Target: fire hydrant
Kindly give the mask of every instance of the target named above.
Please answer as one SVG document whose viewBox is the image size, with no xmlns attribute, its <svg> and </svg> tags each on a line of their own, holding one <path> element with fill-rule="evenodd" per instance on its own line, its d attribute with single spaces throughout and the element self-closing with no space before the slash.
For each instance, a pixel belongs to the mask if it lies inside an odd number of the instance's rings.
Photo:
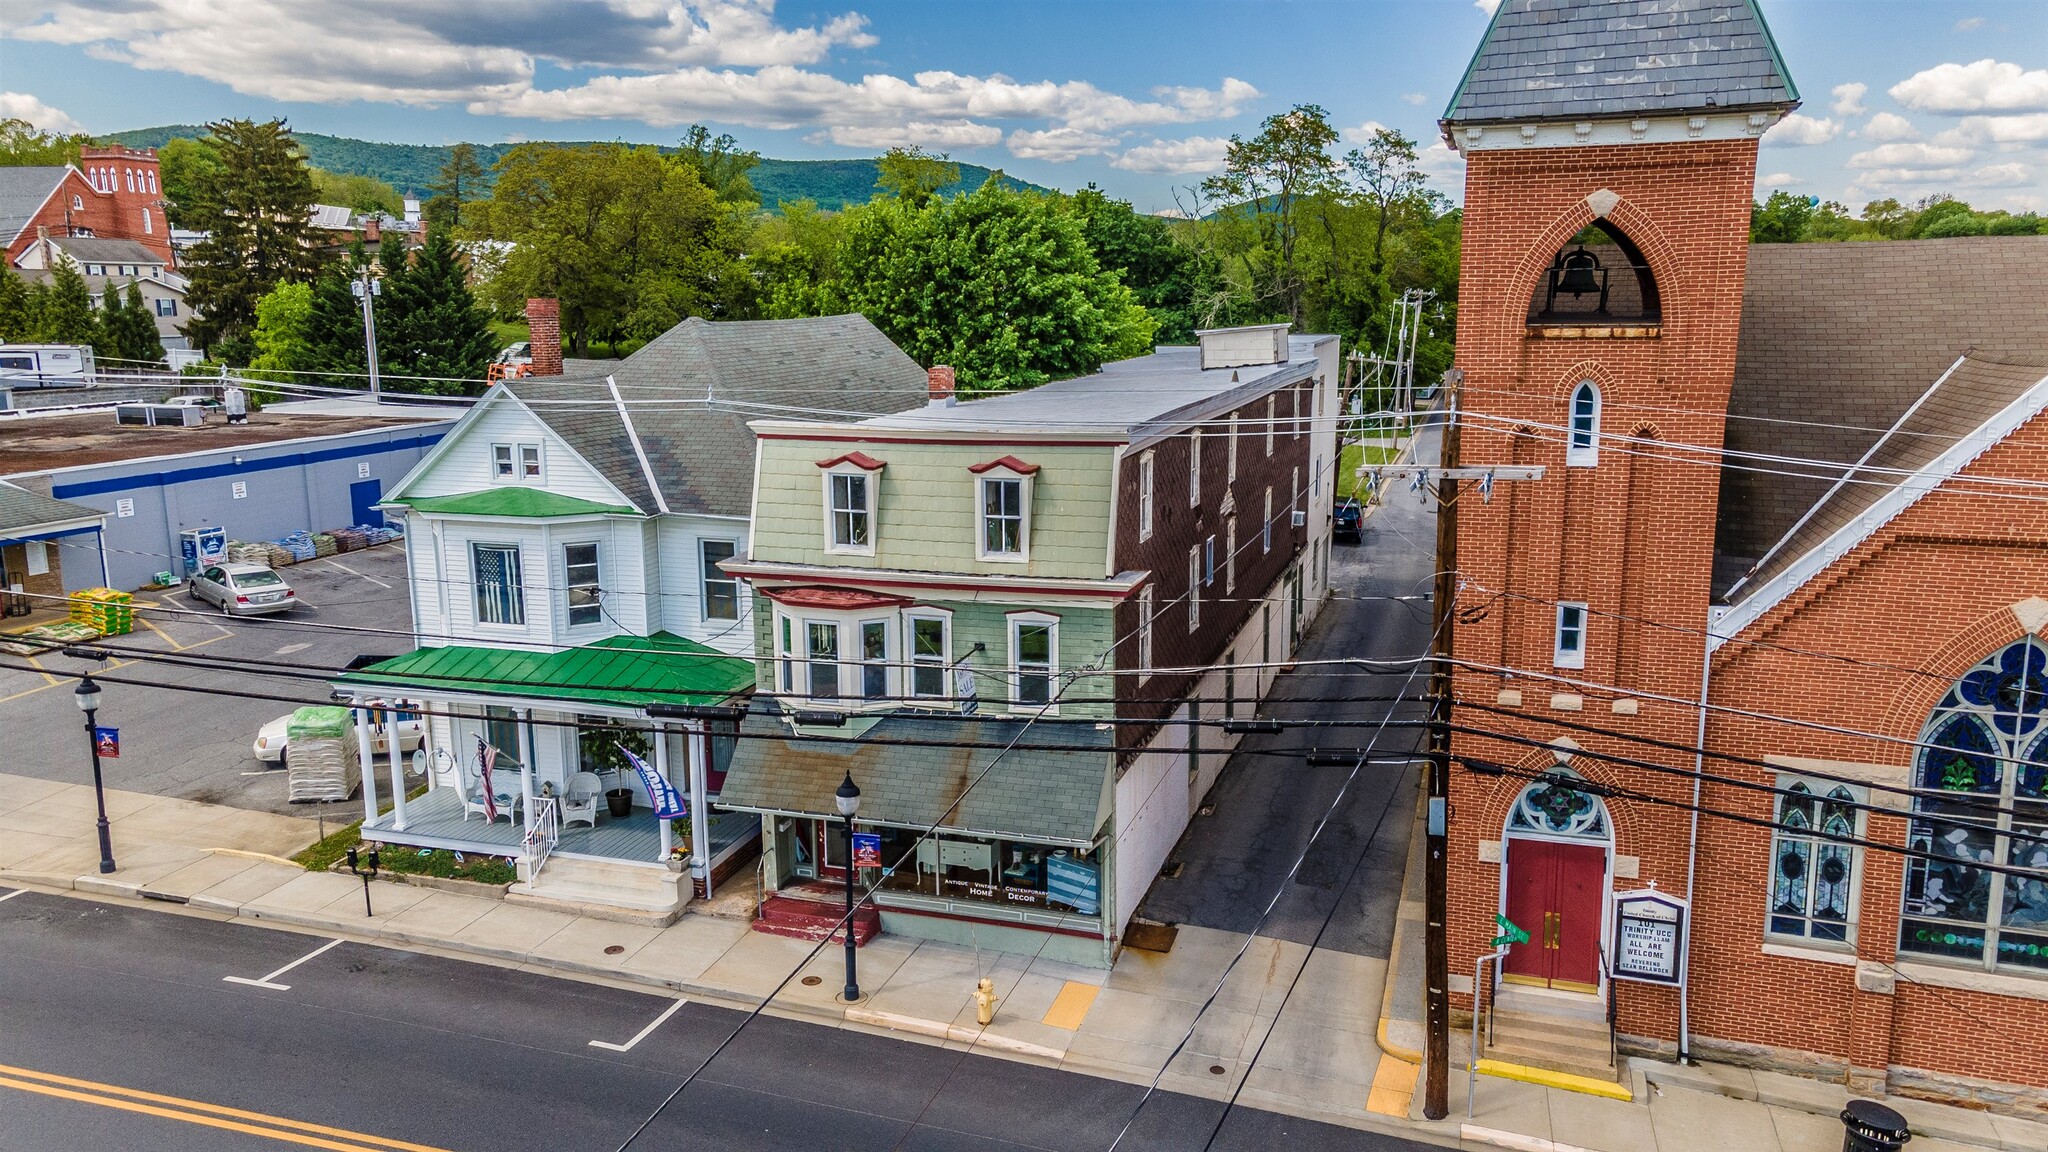
<svg viewBox="0 0 2048 1152">
<path fill-rule="evenodd" d="M 977 1022 L 984 1027 L 992 1024 L 997 1000 L 992 979 L 984 977 L 978 981 L 974 997 L 977 1007 Z"/>
</svg>

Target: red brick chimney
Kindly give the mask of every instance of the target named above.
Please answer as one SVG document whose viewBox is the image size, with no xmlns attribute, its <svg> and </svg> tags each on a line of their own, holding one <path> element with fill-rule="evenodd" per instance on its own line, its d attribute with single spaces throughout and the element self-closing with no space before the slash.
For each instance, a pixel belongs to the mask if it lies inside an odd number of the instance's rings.
<svg viewBox="0 0 2048 1152">
<path fill-rule="evenodd" d="M 531 298 L 527 301 L 526 315 L 530 331 L 529 339 L 532 362 L 532 376 L 561 376 L 563 371 L 559 300 L 555 298 Z"/>
<path fill-rule="evenodd" d="M 933 365 L 928 370 L 928 407 L 951 407 L 955 402 L 955 394 L 956 386 L 954 369 L 947 365 Z"/>
</svg>

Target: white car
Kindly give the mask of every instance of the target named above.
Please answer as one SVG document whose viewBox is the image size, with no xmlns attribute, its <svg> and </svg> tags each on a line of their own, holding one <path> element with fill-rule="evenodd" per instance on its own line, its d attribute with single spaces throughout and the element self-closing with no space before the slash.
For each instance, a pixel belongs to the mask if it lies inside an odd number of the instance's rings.
<svg viewBox="0 0 2048 1152">
<path fill-rule="evenodd" d="M 293 714 L 287 713 L 262 726 L 252 747 L 253 755 L 257 760 L 284 766 L 287 760 L 287 730 Z M 400 753 L 410 753 L 420 746 L 424 734 L 423 723 L 417 718 L 408 715 L 397 722 Z M 392 726 L 387 723 L 371 725 L 371 747 L 373 755 L 382 756 L 389 754 L 388 729 Z"/>
<path fill-rule="evenodd" d="M 296 593 L 280 575 L 264 565 L 241 562 L 227 562 L 207 566 L 189 579 L 189 593 L 194 599 L 211 602 L 228 615 L 262 614 L 288 611 L 297 605 Z"/>
</svg>

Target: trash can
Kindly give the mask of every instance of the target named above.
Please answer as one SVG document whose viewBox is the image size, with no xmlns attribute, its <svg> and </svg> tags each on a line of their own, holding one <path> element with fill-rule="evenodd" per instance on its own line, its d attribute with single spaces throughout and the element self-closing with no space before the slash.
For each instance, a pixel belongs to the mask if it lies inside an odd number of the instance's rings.
<svg viewBox="0 0 2048 1152">
<path fill-rule="evenodd" d="M 1843 1152 L 1898 1152 L 1911 1137 L 1906 1120 L 1895 1110 L 1871 1100 L 1852 1099 L 1840 1115 L 1845 1128 Z"/>
</svg>

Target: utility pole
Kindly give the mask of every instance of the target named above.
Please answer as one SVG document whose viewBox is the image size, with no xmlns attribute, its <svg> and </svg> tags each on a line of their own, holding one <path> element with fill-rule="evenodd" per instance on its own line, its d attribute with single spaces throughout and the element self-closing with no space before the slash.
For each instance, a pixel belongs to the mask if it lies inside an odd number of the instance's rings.
<svg viewBox="0 0 2048 1152">
<path fill-rule="evenodd" d="M 363 316 L 366 344 L 369 390 L 373 398 L 380 393 L 380 382 L 373 302 L 373 298 L 381 294 L 381 280 L 370 277 L 369 270 L 366 266 L 360 272 L 352 287 L 353 294 L 360 300 Z"/>
<path fill-rule="evenodd" d="M 1426 1005 L 1425 1117 L 1435 1121 L 1448 1115 L 1449 1030 L 1447 913 L 1448 905 L 1447 833 L 1454 608 L 1457 585 L 1457 526 L 1460 449 L 1459 404 L 1463 372 L 1455 368 L 1446 373 L 1440 464 L 1444 471 L 1437 484 L 1437 557 L 1433 593 L 1433 664 L 1431 680 L 1430 774 L 1426 820 L 1426 916 L 1425 983 Z"/>
</svg>

